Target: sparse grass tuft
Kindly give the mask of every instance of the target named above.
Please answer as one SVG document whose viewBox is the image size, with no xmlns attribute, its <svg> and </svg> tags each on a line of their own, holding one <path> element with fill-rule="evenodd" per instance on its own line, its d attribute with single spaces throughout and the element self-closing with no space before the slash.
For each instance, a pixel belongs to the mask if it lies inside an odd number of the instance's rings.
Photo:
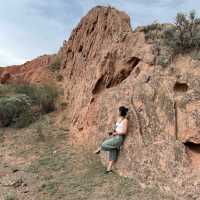
<svg viewBox="0 0 200 200">
<path fill-rule="evenodd" d="M 14 193 L 9 192 L 9 193 L 5 195 L 4 200 L 16 200 L 16 197 Z"/>
</svg>

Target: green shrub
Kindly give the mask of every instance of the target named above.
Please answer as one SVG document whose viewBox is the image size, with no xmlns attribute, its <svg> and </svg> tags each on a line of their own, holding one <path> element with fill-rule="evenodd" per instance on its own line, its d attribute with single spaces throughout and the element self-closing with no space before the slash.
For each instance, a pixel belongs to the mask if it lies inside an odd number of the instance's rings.
<svg viewBox="0 0 200 200">
<path fill-rule="evenodd" d="M 176 54 L 184 53 L 197 52 L 192 54 L 193 57 L 198 58 L 200 53 L 196 53 L 200 51 L 200 18 L 197 18 L 196 15 L 195 11 L 191 11 L 189 14 L 181 13 L 177 13 L 176 19 L 174 24 L 164 24 L 154 23 L 150 25 L 143 28 L 145 35 L 146 40 L 148 40 L 153 41 L 154 45 L 155 46 L 158 58 L 158 62 L 156 63 L 163 65 L 167 65 L 172 58 L 174 58 Z M 168 52 L 167 54 L 165 53 Z"/>
<path fill-rule="evenodd" d="M 156 40 L 160 37 L 160 32 L 162 31 L 163 27 L 163 25 L 159 23 L 155 22 L 150 25 L 145 26 L 144 25 L 143 30 L 145 34 L 145 39 L 148 40 L 150 39 L 155 41 Z"/>
<path fill-rule="evenodd" d="M 57 88 L 55 86 L 47 85 L 40 86 L 36 85 L 26 84 L 21 84 L 19 85 L 0 85 L 0 127 L 13 126 L 11 127 L 21 128 L 26 126 L 30 124 L 33 120 L 37 118 L 37 113 L 43 114 L 44 113 L 48 113 L 55 110 L 56 101 L 58 94 Z M 34 108 L 37 107 L 36 112 L 35 112 Z"/>
<path fill-rule="evenodd" d="M 15 92 L 19 94 L 24 94 L 28 96 L 31 99 L 32 105 L 39 105 L 41 110 L 43 113 L 47 113 L 55 110 L 55 106 L 57 95 L 58 97 L 58 92 L 56 87 L 51 85 L 46 85 L 40 86 L 36 85 L 24 84 L 25 85 L 20 85 L 16 86 Z"/>
<path fill-rule="evenodd" d="M 13 85 L 9 84 L 0 84 L 0 98 L 2 96 L 6 96 L 6 95 L 14 93 L 14 89 Z"/>
<path fill-rule="evenodd" d="M 29 97 L 25 95 L 13 95 L 15 96 L 5 97 L 0 97 L 0 127 L 11 126 L 19 128 L 25 127 L 31 123 L 33 119 L 32 116 L 31 106 L 31 102 Z"/>
<path fill-rule="evenodd" d="M 192 53 L 190 54 L 192 58 L 192 59 L 196 60 L 200 60 L 200 51 L 192 51 L 194 52 L 190 52 Z"/>
<path fill-rule="evenodd" d="M 60 70 L 61 64 L 61 59 L 57 56 L 56 56 L 53 61 L 52 64 L 49 65 L 49 69 L 54 72 Z"/>
<path fill-rule="evenodd" d="M 16 200 L 16 197 L 14 193 L 9 192 L 9 193 L 6 194 L 4 198 L 4 200 Z"/>
<path fill-rule="evenodd" d="M 36 104 L 37 104 L 38 100 L 38 86 L 34 85 L 32 85 L 27 83 L 25 84 L 21 84 L 14 86 L 15 90 L 14 88 L 15 93 L 20 94 L 24 94 L 28 96 L 30 98 L 33 105 Z"/>
<path fill-rule="evenodd" d="M 62 81 L 63 80 L 63 76 L 61 74 L 57 74 L 59 75 L 56 75 L 56 80 L 58 81 Z"/>
<path fill-rule="evenodd" d="M 38 104 L 40 105 L 41 109 L 44 113 L 48 113 L 54 111 L 55 109 L 55 105 L 58 94 L 58 92 L 56 88 L 57 87 L 55 87 L 48 85 L 43 85 L 45 86 L 38 87 Z"/>
<path fill-rule="evenodd" d="M 195 11 L 191 11 L 189 14 L 179 13 L 178 13 L 176 17 L 175 24 L 164 32 L 164 41 L 167 46 L 173 50 L 175 54 L 180 53 L 186 53 L 192 51 L 190 50 L 200 49 L 200 18 L 197 18 L 196 15 Z"/>
</svg>

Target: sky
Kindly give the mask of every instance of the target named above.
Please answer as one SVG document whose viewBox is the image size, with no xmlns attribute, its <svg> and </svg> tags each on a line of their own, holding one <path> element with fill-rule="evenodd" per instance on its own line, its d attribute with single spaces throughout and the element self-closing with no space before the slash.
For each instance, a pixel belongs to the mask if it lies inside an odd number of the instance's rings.
<svg viewBox="0 0 200 200">
<path fill-rule="evenodd" d="M 93 7 L 97 5 L 110 5 L 118 9 L 126 12 L 131 18 L 132 29 L 134 29 L 139 25 L 146 25 L 155 21 L 164 22 L 173 22 L 177 12 L 188 12 L 195 9 L 198 16 L 200 16 L 200 5 L 199 0 L 5 0 L 0 0 L 0 66 L 4 66 L 18 64 L 22 64 L 26 61 L 31 60 L 41 55 L 56 53 L 62 45 L 64 40 L 68 39 L 73 28 L 75 28 L 82 17 Z"/>
</svg>

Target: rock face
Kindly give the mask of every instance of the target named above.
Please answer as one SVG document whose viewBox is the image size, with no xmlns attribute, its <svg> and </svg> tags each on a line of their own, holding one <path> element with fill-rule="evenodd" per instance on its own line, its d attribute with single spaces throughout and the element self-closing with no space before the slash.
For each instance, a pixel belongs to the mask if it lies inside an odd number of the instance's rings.
<svg viewBox="0 0 200 200">
<path fill-rule="evenodd" d="M 71 142 L 78 144 L 84 144 L 92 148 L 100 144 L 107 134 L 112 128 L 117 116 L 118 107 L 125 104 L 129 109 L 129 132 L 117 163 L 116 168 L 121 175 L 132 177 L 136 176 L 144 181 L 159 180 L 164 179 L 169 180 L 176 176 L 180 178 L 186 171 L 190 169 L 190 159 L 186 151 L 187 142 L 199 144 L 200 139 L 199 128 L 199 108 L 200 92 L 199 94 L 200 78 L 199 61 L 195 61 L 186 56 L 178 56 L 172 64 L 165 68 L 155 65 L 155 56 L 153 46 L 145 41 L 144 33 L 141 31 L 132 31 L 130 24 L 130 19 L 125 13 L 109 7 L 97 7 L 93 9 L 84 17 L 73 31 L 69 39 L 60 50 L 59 54 L 62 59 L 62 73 L 64 77 L 64 84 L 65 98 L 68 104 L 67 112 L 71 118 Z M 102 155 L 102 161 L 105 162 L 105 157 Z"/>
<path fill-rule="evenodd" d="M 55 55 L 49 56 L 45 55 L 37 58 L 22 65 L 5 67 L 0 69 L 0 80 L 1 84 L 10 83 L 18 84 L 19 83 L 25 83 L 23 82 L 30 83 L 46 83 L 51 80 L 53 80 L 53 78 L 52 74 L 48 68 L 48 66 L 52 63 L 54 56 Z"/>
</svg>

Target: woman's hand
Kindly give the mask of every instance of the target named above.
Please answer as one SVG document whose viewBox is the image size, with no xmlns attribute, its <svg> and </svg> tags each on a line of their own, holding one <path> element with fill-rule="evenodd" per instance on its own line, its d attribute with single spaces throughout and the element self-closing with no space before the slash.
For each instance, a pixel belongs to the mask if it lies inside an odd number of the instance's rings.
<svg viewBox="0 0 200 200">
<path fill-rule="evenodd" d="M 114 133 L 112 132 L 108 132 L 108 136 L 109 134 L 110 136 Z"/>
<path fill-rule="evenodd" d="M 115 130 L 112 135 L 117 135 L 118 134 Z"/>
</svg>

